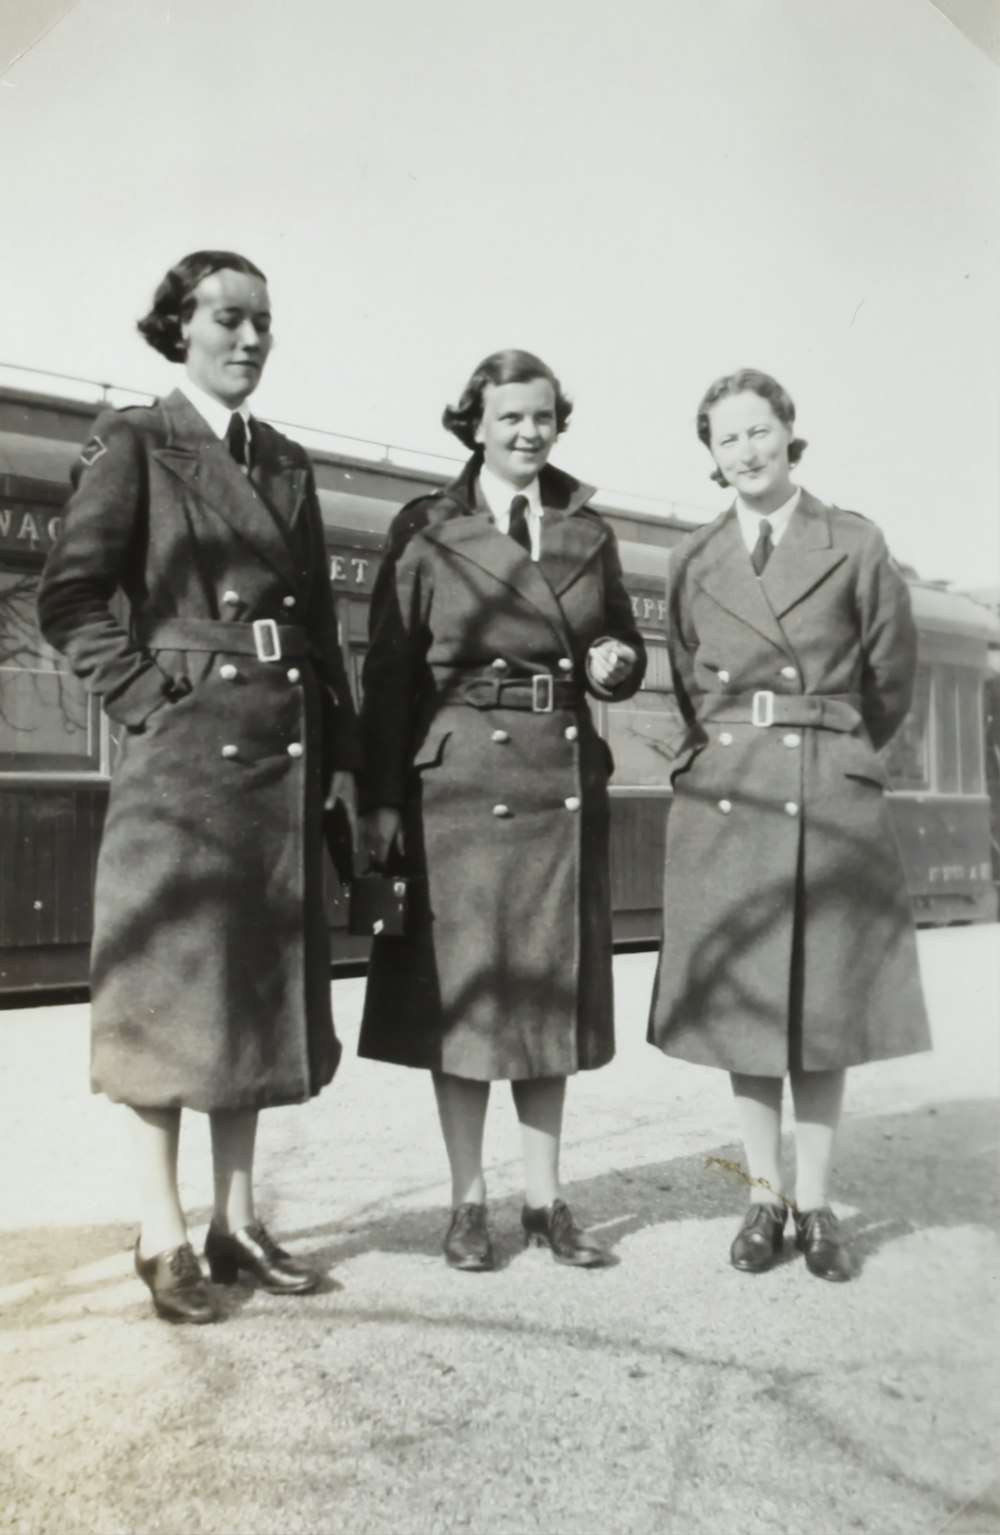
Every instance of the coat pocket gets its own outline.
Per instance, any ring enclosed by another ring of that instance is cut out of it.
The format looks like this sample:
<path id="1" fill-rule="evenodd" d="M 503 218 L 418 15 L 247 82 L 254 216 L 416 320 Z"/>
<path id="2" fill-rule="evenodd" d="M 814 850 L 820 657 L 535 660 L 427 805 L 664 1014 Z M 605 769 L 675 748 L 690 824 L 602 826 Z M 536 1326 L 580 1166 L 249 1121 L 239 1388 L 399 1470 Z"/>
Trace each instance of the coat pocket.
<path id="1" fill-rule="evenodd" d="M 881 789 L 886 789 L 890 786 L 884 764 L 871 747 L 864 741 L 856 737 L 841 737 L 841 768 L 846 777 L 868 783 Z"/>
<path id="2" fill-rule="evenodd" d="M 418 746 L 413 758 L 412 765 L 415 770 L 422 770 L 438 766 L 443 759 L 447 742 L 452 732 L 450 726 L 439 722 L 432 722 L 425 736 Z"/>

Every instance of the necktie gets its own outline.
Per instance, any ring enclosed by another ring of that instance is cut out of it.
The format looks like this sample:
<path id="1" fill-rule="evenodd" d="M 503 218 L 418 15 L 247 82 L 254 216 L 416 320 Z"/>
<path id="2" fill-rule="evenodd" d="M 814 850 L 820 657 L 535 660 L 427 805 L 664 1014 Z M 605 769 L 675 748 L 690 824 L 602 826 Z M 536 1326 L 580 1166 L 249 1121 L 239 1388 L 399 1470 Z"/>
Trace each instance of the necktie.
<path id="1" fill-rule="evenodd" d="M 226 444 L 229 452 L 238 466 L 245 470 L 249 465 L 247 424 L 241 414 L 233 413 L 226 434 Z"/>
<path id="2" fill-rule="evenodd" d="M 773 551 L 772 535 L 772 526 L 767 518 L 760 518 L 758 538 L 751 554 L 751 560 L 756 574 L 760 577 Z"/>
<path id="3" fill-rule="evenodd" d="M 531 553 L 531 542 L 527 519 L 528 499 L 522 495 L 516 495 L 512 500 L 509 511 L 508 535 L 528 552 Z"/>

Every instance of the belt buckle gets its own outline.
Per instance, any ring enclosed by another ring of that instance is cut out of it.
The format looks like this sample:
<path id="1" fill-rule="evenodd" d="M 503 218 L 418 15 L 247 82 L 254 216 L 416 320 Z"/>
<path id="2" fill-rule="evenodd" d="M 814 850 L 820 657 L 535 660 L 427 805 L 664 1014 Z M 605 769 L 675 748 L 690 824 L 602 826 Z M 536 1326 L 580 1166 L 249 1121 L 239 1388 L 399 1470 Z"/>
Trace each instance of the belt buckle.
<path id="1" fill-rule="evenodd" d="M 551 673 L 540 673 L 532 676 L 532 712 L 539 713 L 551 713 L 554 709 L 554 679 Z"/>
<path id="2" fill-rule="evenodd" d="M 257 658 L 262 662 L 275 662 L 282 659 L 282 648 L 277 623 L 272 619 L 253 620 L 252 627 Z"/>
<path id="3" fill-rule="evenodd" d="M 770 690 L 762 690 L 754 693 L 752 698 L 751 713 L 751 722 L 753 726 L 760 728 L 770 727 L 774 721 L 774 693 Z"/>

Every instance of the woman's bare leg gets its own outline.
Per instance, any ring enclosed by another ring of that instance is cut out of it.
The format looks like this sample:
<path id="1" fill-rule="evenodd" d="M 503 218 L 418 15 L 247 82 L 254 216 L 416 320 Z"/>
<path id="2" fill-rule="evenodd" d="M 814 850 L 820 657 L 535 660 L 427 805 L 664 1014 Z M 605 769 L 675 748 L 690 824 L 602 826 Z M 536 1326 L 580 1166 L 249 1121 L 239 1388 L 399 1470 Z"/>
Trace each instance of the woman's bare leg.
<path id="1" fill-rule="evenodd" d="M 129 1106 L 133 1158 L 141 1208 L 140 1252 L 145 1259 L 186 1243 L 188 1239 L 185 1217 L 180 1203 L 177 1178 L 180 1119 L 180 1109 L 151 1109 Z"/>
<path id="2" fill-rule="evenodd" d="M 806 1211 L 822 1208 L 829 1203 L 829 1186 L 836 1132 L 840 1121 L 846 1075 L 844 1070 L 809 1072 L 796 1067 L 790 1075 L 796 1121 L 796 1205 L 799 1210 Z"/>
<path id="3" fill-rule="evenodd" d="M 521 1127 L 525 1177 L 525 1196 L 527 1204 L 535 1209 L 550 1205 L 562 1196 L 559 1175 L 559 1158 L 566 1083 L 565 1078 L 541 1078 L 511 1082 L 512 1092 Z"/>
<path id="4" fill-rule="evenodd" d="M 214 1228 L 223 1234 L 240 1230 L 253 1224 L 256 1219 L 253 1190 L 253 1170 L 258 1111 L 252 1110 L 230 1113 L 217 1112 L 210 1115 L 214 1178 Z"/>
<path id="5" fill-rule="evenodd" d="M 440 1121 L 451 1171 L 453 1208 L 468 1203 L 481 1204 L 485 1202 L 486 1193 L 482 1162 L 484 1131 L 490 1084 L 436 1072 L 433 1077 Z"/>
<path id="6" fill-rule="evenodd" d="M 749 1193 L 751 1202 L 778 1204 L 783 1203 L 783 1183 L 780 1163 L 783 1080 L 779 1078 L 752 1076 L 733 1073 L 731 1077 L 741 1138 L 743 1142 L 750 1184 Z"/>

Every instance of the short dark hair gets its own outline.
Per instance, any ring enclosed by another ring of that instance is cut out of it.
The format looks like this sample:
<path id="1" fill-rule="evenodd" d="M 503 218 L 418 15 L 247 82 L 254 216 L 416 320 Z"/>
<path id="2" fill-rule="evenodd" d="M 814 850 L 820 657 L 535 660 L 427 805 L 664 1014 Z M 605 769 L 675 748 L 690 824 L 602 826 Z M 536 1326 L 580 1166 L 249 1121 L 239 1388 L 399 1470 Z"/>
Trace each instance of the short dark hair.
<path id="1" fill-rule="evenodd" d="M 442 425 L 472 451 L 476 448 L 475 433 L 482 418 L 484 394 L 488 385 L 528 382 L 538 378 L 548 379 L 555 392 L 557 435 L 562 433 L 568 425 L 573 406 L 552 369 L 533 353 L 516 349 L 507 349 L 490 354 L 474 370 L 465 387 L 456 406 L 446 406 L 442 416 Z"/>
<path id="2" fill-rule="evenodd" d="M 172 266 L 156 289 L 149 313 L 137 322 L 137 328 L 149 345 L 171 361 L 184 361 L 186 351 L 180 324 L 190 318 L 195 306 L 194 291 L 204 278 L 222 270 L 229 270 L 255 276 L 266 282 L 265 274 L 246 257 L 230 251 L 208 250 L 191 253 Z"/>
<path id="3" fill-rule="evenodd" d="M 753 393 L 768 401 L 776 416 L 789 430 L 794 431 L 796 413 L 794 403 L 788 392 L 774 377 L 756 369 L 742 369 L 717 378 L 705 393 L 698 407 L 696 423 L 698 439 L 711 451 L 710 410 L 720 399 L 744 393 Z M 791 466 L 798 463 L 807 445 L 806 440 L 794 436 L 788 447 L 788 458 Z M 717 467 L 710 477 L 722 486 L 728 483 Z"/>

